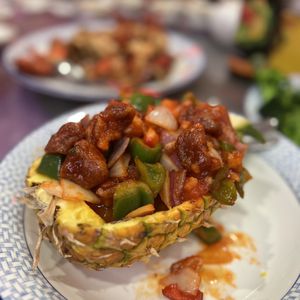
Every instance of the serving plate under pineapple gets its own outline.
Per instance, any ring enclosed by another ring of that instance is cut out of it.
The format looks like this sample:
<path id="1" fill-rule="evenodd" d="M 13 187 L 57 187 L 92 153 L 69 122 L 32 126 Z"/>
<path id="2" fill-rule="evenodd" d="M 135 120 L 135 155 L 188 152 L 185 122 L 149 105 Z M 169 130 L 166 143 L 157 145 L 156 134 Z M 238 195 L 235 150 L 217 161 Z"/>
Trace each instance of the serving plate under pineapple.
<path id="1" fill-rule="evenodd" d="M 118 87 L 109 83 L 89 83 L 77 81 L 71 81 L 66 78 L 56 77 L 44 77 L 33 76 L 19 72 L 15 64 L 15 60 L 25 55 L 29 50 L 33 48 L 39 53 L 46 53 L 50 47 L 52 41 L 57 38 L 63 41 L 68 41 L 77 32 L 84 29 L 91 31 L 105 31 L 112 30 L 116 25 L 115 21 L 108 19 L 103 20 L 79 22 L 72 23 L 39 30 L 24 36 L 6 48 L 3 54 L 3 63 L 6 70 L 22 85 L 34 91 L 53 96 L 57 96 L 72 101 L 99 101 L 99 99 L 105 99 L 117 97 L 119 93 Z M 146 89 L 162 94 L 173 92 L 182 88 L 198 78 L 204 70 L 206 63 L 206 59 L 204 49 L 192 39 L 177 32 L 171 31 L 167 31 L 167 43 L 166 48 L 168 53 L 174 57 L 174 62 L 166 77 L 162 80 L 150 81 L 140 87 Z"/>
<path id="2" fill-rule="evenodd" d="M 148 279 L 155 273 L 165 273 L 173 262 L 198 252 L 202 246 L 196 238 L 190 235 L 185 242 L 176 244 L 162 251 L 159 257 L 152 258 L 148 264 L 137 263 L 128 268 L 118 269 L 108 269 L 98 272 L 89 270 L 64 260 L 48 243 L 44 242 L 38 271 L 32 271 L 32 255 L 38 234 L 36 220 L 32 211 L 26 209 L 14 199 L 24 185 L 23 181 L 28 167 L 32 161 L 42 153 L 41 145 L 45 144 L 49 136 L 67 121 L 78 121 L 86 113 L 92 114 L 103 109 L 102 105 L 92 105 L 62 116 L 40 128 L 22 141 L 0 164 L 0 193 L 1 197 L 0 216 L 0 253 L 1 257 L 0 270 L 0 294 L 3 299 L 121 299 L 163 299 L 162 295 L 156 287 L 156 281 Z M 255 255 L 256 263 L 252 264 L 243 259 L 235 261 L 227 266 L 235 274 L 235 287 L 225 286 L 220 288 L 234 299 L 298 299 L 300 295 L 300 281 L 298 277 L 300 272 L 300 241 L 297 237 L 297 231 L 300 227 L 300 208 L 299 204 L 300 190 L 300 173 L 298 167 L 300 163 L 299 149 L 282 136 L 278 144 L 267 152 L 258 155 L 249 154 L 246 160 L 246 166 L 255 178 L 246 187 L 246 197 L 231 208 L 217 211 L 214 217 L 229 231 L 242 231 L 253 239 L 256 249 Z M 204 299 L 215 299 L 209 294 L 204 294 Z"/>

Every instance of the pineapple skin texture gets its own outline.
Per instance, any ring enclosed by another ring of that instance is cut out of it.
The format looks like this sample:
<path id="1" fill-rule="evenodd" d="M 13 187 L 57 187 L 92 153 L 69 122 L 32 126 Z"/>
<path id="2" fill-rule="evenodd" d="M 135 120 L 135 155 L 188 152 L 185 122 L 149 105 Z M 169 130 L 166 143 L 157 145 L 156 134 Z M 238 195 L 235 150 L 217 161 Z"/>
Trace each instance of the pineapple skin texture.
<path id="1" fill-rule="evenodd" d="M 160 250 L 187 236 L 192 230 L 202 225 L 204 220 L 208 219 L 214 210 L 220 206 L 216 200 L 210 199 L 205 201 L 201 198 L 196 201 L 187 201 L 167 211 L 163 211 L 157 212 L 151 215 L 110 223 L 106 223 L 83 201 L 69 201 L 58 199 L 53 224 L 45 229 L 45 235 L 59 252 L 63 256 L 69 260 L 80 264 L 92 269 L 99 270 L 110 267 L 124 267 L 129 266 L 137 261 L 146 261 L 152 255 L 157 255 Z M 44 177 L 39 177 L 35 170 L 38 163 L 33 163 L 28 173 L 26 181 L 26 186 L 37 186 L 35 201 L 42 203 L 49 203 L 51 196 L 45 191 L 40 188 L 38 185 L 48 179 Z"/>

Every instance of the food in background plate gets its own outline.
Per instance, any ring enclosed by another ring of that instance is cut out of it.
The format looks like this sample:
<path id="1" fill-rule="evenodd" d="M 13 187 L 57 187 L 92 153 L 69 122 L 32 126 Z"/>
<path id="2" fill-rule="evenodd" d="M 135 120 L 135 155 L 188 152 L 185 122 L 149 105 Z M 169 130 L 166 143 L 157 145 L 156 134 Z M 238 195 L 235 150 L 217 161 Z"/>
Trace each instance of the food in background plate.
<path id="1" fill-rule="evenodd" d="M 264 68 L 257 71 L 255 79 L 258 85 L 263 102 L 259 112 L 265 117 L 274 117 L 278 119 L 278 129 L 300 146 L 300 126 L 299 122 L 300 118 L 300 91 L 295 89 L 290 82 L 288 78 L 279 72 L 272 69 Z"/>
<path id="2" fill-rule="evenodd" d="M 240 23 L 236 34 L 235 41 L 238 48 L 246 52 L 250 52 L 264 50 L 271 46 L 272 41 L 273 42 L 277 25 L 278 1 L 256 0 L 246 0 L 243 5 Z"/>
<path id="3" fill-rule="evenodd" d="M 49 239 L 61 254 L 69 260 L 78 262 L 93 269 L 127 266 L 138 260 L 143 260 L 187 235 L 194 229 L 200 226 L 218 207 L 234 205 L 239 193 L 243 198 L 243 186 L 251 178 L 243 165 L 243 160 L 247 146 L 241 142 L 232 125 L 226 108 L 220 105 L 214 106 L 199 101 L 191 94 L 186 94 L 181 102 L 168 99 L 156 99 L 149 95 L 134 93 L 122 97 L 121 101 L 111 100 L 105 110 L 91 117 L 87 116 L 77 123 L 65 123 L 57 132 L 52 135 L 45 147 L 45 154 L 34 162 L 30 168 L 26 180 L 27 187 L 23 199 L 28 205 L 36 209 L 41 233 L 37 248 L 35 264 L 37 263 L 40 242 L 44 239 Z"/>
<path id="4" fill-rule="evenodd" d="M 174 58 L 168 53 L 167 44 L 167 33 L 160 27 L 152 23 L 147 24 L 137 23 L 129 21 L 119 21 L 115 28 L 105 31 L 93 31 L 83 30 L 76 33 L 67 41 L 54 38 L 47 53 L 38 53 L 34 48 L 34 44 L 32 50 L 15 61 L 16 65 L 20 72 L 38 76 L 58 76 L 57 68 L 61 62 L 67 62 L 82 68 L 85 80 L 90 81 L 108 81 L 120 85 L 138 85 L 153 80 L 160 80 L 166 77 L 172 65 Z M 63 64 L 59 66 L 63 69 Z M 66 70 L 61 70 L 62 74 Z"/>

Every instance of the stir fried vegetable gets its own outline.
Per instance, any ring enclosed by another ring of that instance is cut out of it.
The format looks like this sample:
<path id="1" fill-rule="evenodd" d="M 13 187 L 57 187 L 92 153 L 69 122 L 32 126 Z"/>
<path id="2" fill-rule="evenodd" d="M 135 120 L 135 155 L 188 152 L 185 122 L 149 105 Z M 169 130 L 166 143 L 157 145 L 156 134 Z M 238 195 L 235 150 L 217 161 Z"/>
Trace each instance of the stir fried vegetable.
<path id="1" fill-rule="evenodd" d="M 167 98 L 160 101 L 151 96 L 140 93 L 122 95 L 122 101 L 112 101 L 105 110 L 91 119 L 87 118 L 81 122 L 64 124 L 50 139 L 45 149 L 45 153 L 36 171 L 58 181 L 42 183 L 43 189 L 53 196 L 67 200 L 82 201 L 89 202 L 96 213 L 105 219 L 118 220 L 151 214 L 161 206 L 163 210 L 171 209 L 187 201 L 196 201 L 202 198 L 206 209 L 215 201 L 225 205 L 234 205 L 238 195 L 244 197 L 243 186 L 251 177 L 241 164 L 246 148 L 240 141 L 230 122 L 226 109 L 221 106 L 211 106 L 205 103 L 197 102 L 196 97 L 190 94 L 185 95 L 180 103 Z M 244 122 L 240 128 L 240 133 L 253 135 L 262 140 L 248 122 Z M 201 229 L 206 233 L 211 230 Z"/>
<path id="2" fill-rule="evenodd" d="M 54 179 L 58 179 L 59 178 L 59 174 L 62 162 L 62 157 L 61 155 L 49 154 L 45 154 L 42 158 L 41 162 L 37 170 L 40 173 Z"/>
<path id="3" fill-rule="evenodd" d="M 165 180 L 165 174 L 166 172 L 164 168 L 160 163 L 151 164 L 145 163 L 143 163 L 138 159 L 135 160 L 136 165 L 141 177 L 141 180 L 149 186 L 155 197 L 159 193 L 162 188 L 163 185 Z"/>
<path id="4" fill-rule="evenodd" d="M 215 227 L 207 227 L 201 226 L 193 231 L 204 243 L 208 244 L 212 244 L 218 242 L 220 239 L 221 241 L 222 236 L 218 229 Z"/>
<path id="5" fill-rule="evenodd" d="M 148 204 L 153 204 L 154 200 L 153 195 L 150 189 L 145 183 L 138 181 L 129 180 L 121 183 L 117 186 L 116 190 L 113 196 L 114 203 L 113 204 L 113 216 L 115 220 L 121 219 L 130 213 L 138 208 Z"/>
<path id="6" fill-rule="evenodd" d="M 145 113 L 150 105 L 154 105 L 155 103 L 155 101 L 153 97 L 148 95 L 146 95 L 139 93 L 134 93 L 130 98 L 130 103 L 139 111 Z"/>
<path id="7" fill-rule="evenodd" d="M 144 143 L 142 139 L 137 138 L 133 138 L 130 143 L 130 151 L 133 158 L 137 158 L 139 159 L 143 162 L 150 163 L 155 163 L 159 161 L 161 156 L 162 150 L 161 144 L 158 144 L 154 147 L 150 147 Z"/>
<path id="8" fill-rule="evenodd" d="M 262 133 L 256 129 L 253 125 L 249 124 L 248 124 L 243 127 L 242 127 L 237 130 L 240 135 L 243 136 L 250 136 L 256 140 L 261 143 L 265 143 L 266 141 Z"/>
<path id="9" fill-rule="evenodd" d="M 229 171 L 229 170 L 226 166 L 218 171 L 212 186 L 212 196 L 218 201 L 222 204 L 227 205 L 233 205 L 235 202 L 237 198 L 237 191 L 235 185 L 233 181 L 227 178 Z"/>
<path id="10" fill-rule="evenodd" d="M 240 180 L 235 182 L 236 188 L 239 195 L 243 198 L 244 196 L 244 190 L 243 188 L 246 182 L 248 182 L 252 177 L 247 169 L 243 168 L 243 169 L 240 174 Z"/>

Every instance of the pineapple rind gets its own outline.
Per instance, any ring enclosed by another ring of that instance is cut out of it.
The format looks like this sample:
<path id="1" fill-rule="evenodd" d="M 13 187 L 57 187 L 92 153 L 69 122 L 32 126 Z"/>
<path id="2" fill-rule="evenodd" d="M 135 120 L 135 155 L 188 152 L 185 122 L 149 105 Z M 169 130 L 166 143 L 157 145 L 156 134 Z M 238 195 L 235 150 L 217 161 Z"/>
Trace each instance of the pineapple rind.
<path id="1" fill-rule="evenodd" d="M 220 205 L 214 200 L 204 201 L 201 198 L 196 201 L 187 201 L 167 211 L 161 211 L 150 215 L 112 223 L 105 223 L 102 218 L 95 213 L 85 202 L 75 202 L 59 199 L 57 205 L 53 226 L 46 231 L 47 237 L 64 257 L 74 262 L 78 262 L 90 268 L 98 270 L 109 267 L 121 267 L 128 266 L 137 261 L 143 260 L 152 255 L 156 255 L 162 249 L 176 242 L 179 238 L 183 238 L 189 234 L 193 229 L 199 227 L 205 219 L 209 218 L 213 210 Z M 37 164 L 34 164 L 30 170 L 26 181 L 27 185 L 36 186 L 38 192 L 40 188 L 39 184 L 48 179 L 38 175 L 35 171 Z M 35 193 L 38 201 L 45 202 L 45 197 L 49 203 L 48 195 L 44 191 Z"/>
<path id="2" fill-rule="evenodd" d="M 102 269 L 108 267 L 121 267 L 128 266 L 135 262 L 145 257 L 149 256 L 175 242 L 178 238 L 182 238 L 186 236 L 194 229 L 200 226 L 203 222 L 205 216 L 208 217 L 211 211 L 211 206 L 205 210 L 201 209 L 201 203 L 189 203 L 185 203 L 166 212 L 158 213 L 157 217 L 153 215 L 122 222 L 104 224 L 100 230 L 98 238 L 93 247 L 76 245 L 72 242 L 68 241 L 66 248 L 72 256 L 71 260 L 79 261 L 83 263 L 87 266 L 94 269 Z M 188 208 L 187 213 L 189 222 L 186 222 L 180 226 L 180 212 L 184 207 Z M 163 228 L 167 228 L 165 232 L 162 231 Z M 156 224 L 159 219 L 160 221 L 159 225 Z M 211 205 L 217 205 L 216 202 Z M 160 228 L 158 231 L 156 225 Z"/>

